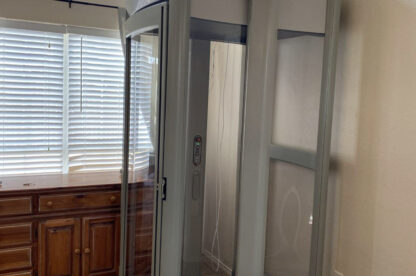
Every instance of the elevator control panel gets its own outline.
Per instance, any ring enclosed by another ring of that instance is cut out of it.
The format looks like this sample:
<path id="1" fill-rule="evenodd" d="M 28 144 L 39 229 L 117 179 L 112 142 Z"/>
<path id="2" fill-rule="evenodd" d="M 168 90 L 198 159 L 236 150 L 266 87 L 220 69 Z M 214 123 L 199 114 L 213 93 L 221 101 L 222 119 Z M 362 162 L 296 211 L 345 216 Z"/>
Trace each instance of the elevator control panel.
<path id="1" fill-rule="evenodd" d="M 194 138 L 193 143 L 193 162 L 194 166 L 200 166 L 202 157 L 201 158 L 202 152 L 202 138 L 200 135 L 196 135 Z"/>

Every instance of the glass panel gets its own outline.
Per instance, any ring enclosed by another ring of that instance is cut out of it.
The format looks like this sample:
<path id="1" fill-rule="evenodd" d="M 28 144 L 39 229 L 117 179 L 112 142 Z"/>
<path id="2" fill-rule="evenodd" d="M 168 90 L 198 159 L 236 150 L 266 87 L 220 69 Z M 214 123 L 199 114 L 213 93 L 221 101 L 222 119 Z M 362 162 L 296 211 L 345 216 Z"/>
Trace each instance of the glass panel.
<path id="1" fill-rule="evenodd" d="M 271 161 L 270 168 L 268 210 L 266 247 L 265 264 L 265 274 L 269 276 L 305 276 L 309 275 L 309 265 L 313 217 L 314 175 L 314 171 L 290 164 L 278 161 Z"/>
<path id="2" fill-rule="evenodd" d="M 315 172 L 309 169 L 281 161 L 271 161 L 269 185 L 265 267 L 265 271 L 268 276 L 309 276 L 309 269 L 313 216 L 314 182 Z M 302 36 L 279 40 L 278 53 L 277 83 L 275 100 L 274 119 L 272 134 L 272 143 L 276 145 L 293 147 L 292 152 L 301 149 L 316 152 L 318 131 L 322 68 L 323 46 L 324 41 L 323 37 Z"/>
<path id="3" fill-rule="evenodd" d="M 236 222 L 236 196 L 238 188 L 238 170 L 240 131 L 242 90 L 244 86 L 245 46 L 240 44 L 192 39 L 191 43 L 190 82 L 189 87 L 190 91 L 188 101 L 189 105 L 188 130 L 192 144 L 187 149 L 192 158 L 187 163 L 185 211 L 184 243 L 182 259 L 182 276 L 197 276 L 232 275 L 234 264 L 234 257 Z"/>
<path id="4" fill-rule="evenodd" d="M 158 108 L 159 94 L 159 42 L 158 29 L 137 35 L 131 39 L 131 56 L 130 115 L 129 170 L 129 197 L 128 201 L 129 209 L 127 248 L 127 275 L 146 275 L 151 273 L 152 251 L 153 214 L 154 194 L 154 185 L 158 138 L 158 126 L 159 112 Z"/>
<path id="5" fill-rule="evenodd" d="M 205 181 L 202 250 L 203 264 L 201 268 L 201 275 L 231 275 L 234 263 L 236 208 L 237 177 L 240 128 L 240 107 L 241 93 L 243 86 L 245 45 L 219 42 L 211 42 L 210 51 L 210 72 L 208 103 Z"/>
<path id="6" fill-rule="evenodd" d="M 279 40 L 278 52 L 277 79 L 274 114 L 274 125 L 273 130 L 272 143 L 315 151 L 317 143 L 317 136 L 321 82 L 322 68 L 323 47 L 324 39 L 320 37 L 304 36 L 300 37 Z"/>

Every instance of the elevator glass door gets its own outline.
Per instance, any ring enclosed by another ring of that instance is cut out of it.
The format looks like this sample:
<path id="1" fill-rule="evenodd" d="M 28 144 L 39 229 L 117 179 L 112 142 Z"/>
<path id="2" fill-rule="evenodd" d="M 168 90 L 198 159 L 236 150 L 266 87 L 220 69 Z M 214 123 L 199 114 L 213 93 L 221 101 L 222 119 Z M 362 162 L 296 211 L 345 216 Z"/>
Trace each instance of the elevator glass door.
<path id="1" fill-rule="evenodd" d="M 157 274 L 158 260 L 158 226 L 160 206 L 163 195 L 161 186 L 162 154 L 164 99 L 164 58 L 163 15 L 166 8 L 165 4 L 159 4 L 140 11 L 131 17 L 126 23 L 126 92 L 125 105 L 124 170 L 122 196 L 123 194 L 122 221 L 121 275 L 152 275 Z"/>

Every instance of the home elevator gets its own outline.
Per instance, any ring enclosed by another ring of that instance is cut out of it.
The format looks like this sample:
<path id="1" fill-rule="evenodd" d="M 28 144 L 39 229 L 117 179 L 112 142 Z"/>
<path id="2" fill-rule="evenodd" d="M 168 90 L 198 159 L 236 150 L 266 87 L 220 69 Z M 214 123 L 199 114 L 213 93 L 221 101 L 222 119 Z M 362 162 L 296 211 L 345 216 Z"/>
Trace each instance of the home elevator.
<path id="1" fill-rule="evenodd" d="M 145 4 L 124 23 L 126 47 L 126 79 L 124 156 L 121 223 L 121 273 L 130 275 L 145 262 L 151 263 L 148 273 L 154 275 L 262 275 L 279 276 L 284 275 L 315 276 L 322 275 L 324 265 L 326 209 L 328 184 L 329 160 L 336 45 L 340 3 L 336 0 L 320 1 L 318 14 L 324 14 L 323 22 L 309 28 L 304 28 L 301 21 L 302 8 L 291 9 L 284 0 L 245 3 L 249 15 L 247 22 L 227 22 L 218 15 L 206 16 L 205 12 L 194 13 L 196 1 L 171 0 Z M 153 206 L 147 206 L 148 218 L 132 219 L 138 207 L 129 195 L 128 183 L 138 178 L 147 180 L 146 185 L 153 190 Z M 150 221 L 152 227 L 152 252 L 146 261 L 140 262 L 134 258 L 131 240 L 139 234 L 134 229 Z M 135 160 L 141 144 L 130 137 L 145 125 L 152 149 L 146 160 Z M 292 23 L 279 11 L 280 19 L 273 18 L 273 12 L 281 9 L 294 13 Z M 145 170 L 134 167 L 137 162 L 146 162 Z M 132 109 L 147 111 L 134 113 L 136 117 L 130 115 Z M 149 97 L 142 96 L 144 90 L 151 92 Z"/>

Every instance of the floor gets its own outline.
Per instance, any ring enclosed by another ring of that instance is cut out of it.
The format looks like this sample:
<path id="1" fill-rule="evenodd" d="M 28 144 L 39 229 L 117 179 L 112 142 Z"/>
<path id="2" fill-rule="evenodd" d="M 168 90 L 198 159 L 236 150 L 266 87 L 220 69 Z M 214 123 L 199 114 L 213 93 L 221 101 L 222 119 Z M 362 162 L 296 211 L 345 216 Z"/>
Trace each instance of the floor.
<path id="1" fill-rule="evenodd" d="M 209 264 L 205 263 L 202 263 L 201 267 L 201 271 L 200 275 L 203 276 L 227 276 L 229 275 L 221 271 L 215 272 L 215 269 L 212 269 Z"/>

